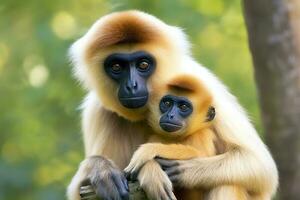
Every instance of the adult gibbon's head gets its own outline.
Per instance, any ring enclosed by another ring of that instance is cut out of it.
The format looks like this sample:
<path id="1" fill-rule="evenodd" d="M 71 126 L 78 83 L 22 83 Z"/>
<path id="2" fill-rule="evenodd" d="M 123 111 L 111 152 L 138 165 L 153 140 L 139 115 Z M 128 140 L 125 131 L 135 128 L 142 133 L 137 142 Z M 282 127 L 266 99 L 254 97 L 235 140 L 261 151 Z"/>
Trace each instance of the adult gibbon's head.
<path id="1" fill-rule="evenodd" d="M 167 86 L 163 95 L 162 93 L 151 100 L 151 106 L 149 119 L 152 127 L 159 133 L 171 137 L 186 136 L 194 133 L 199 130 L 210 127 L 211 123 L 215 116 L 215 110 L 213 106 L 212 107 L 213 101 L 211 94 L 204 88 L 200 82 L 190 75 L 182 75 L 172 80 Z"/>
<path id="2" fill-rule="evenodd" d="M 148 100 L 151 95 L 154 88 L 160 88 L 168 76 L 175 73 L 179 67 L 181 56 L 189 54 L 189 47 L 184 34 L 180 29 L 168 25 L 154 17 L 145 13 L 137 11 L 126 11 L 111 14 L 103 17 L 98 20 L 85 35 L 73 44 L 70 51 L 71 57 L 75 67 L 75 75 L 85 86 L 89 90 L 97 93 L 99 99 L 105 108 L 117 113 L 127 119 L 135 121 L 145 118 Z"/>

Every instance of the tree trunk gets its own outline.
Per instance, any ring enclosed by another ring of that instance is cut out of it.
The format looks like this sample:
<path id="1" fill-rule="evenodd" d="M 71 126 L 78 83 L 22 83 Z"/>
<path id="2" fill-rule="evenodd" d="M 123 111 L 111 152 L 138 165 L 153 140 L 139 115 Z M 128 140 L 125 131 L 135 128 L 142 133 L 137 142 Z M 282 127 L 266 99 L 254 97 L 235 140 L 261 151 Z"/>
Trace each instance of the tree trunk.
<path id="1" fill-rule="evenodd" d="M 248 32 L 250 48 L 252 55 L 255 70 L 255 74 L 258 90 L 262 112 L 262 117 L 265 130 L 266 143 L 270 148 L 277 163 L 280 177 L 280 188 L 278 195 L 280 199 L 288 200 L 299 199 L 300 195 L 300 1 L 296 0 L 244 0 L 244 13 Z"/>

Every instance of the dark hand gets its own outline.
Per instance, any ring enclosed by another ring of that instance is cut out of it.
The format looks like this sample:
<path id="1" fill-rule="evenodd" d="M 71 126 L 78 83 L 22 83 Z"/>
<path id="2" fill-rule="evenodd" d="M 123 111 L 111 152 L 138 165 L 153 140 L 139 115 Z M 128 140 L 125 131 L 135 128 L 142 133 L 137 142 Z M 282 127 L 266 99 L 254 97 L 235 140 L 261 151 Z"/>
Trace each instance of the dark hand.
<path id="1" fill-rule="evenodd" d="M 185 168 L 180 163 L 184 161 L 166 159 L 162 158 L 155 158 L 155 159 L 168 176 L 170 180 L 173 184 L 175 186 L 179 186 L 181 175 L 184 172 Z"/>
<path id="2" fill-rule="evenodd" d="M 103 200 L 129 200 L 129 193 L 128 184 L 126 179 L 123 173 L 110 161 L 101 156 L 94 156 L 88 159 L 91 167 L 90 172 L 87 178 L 93 187 L 95 191 L 97 196 Z M 85 184 L 86 180 L 82 183 Z"/>

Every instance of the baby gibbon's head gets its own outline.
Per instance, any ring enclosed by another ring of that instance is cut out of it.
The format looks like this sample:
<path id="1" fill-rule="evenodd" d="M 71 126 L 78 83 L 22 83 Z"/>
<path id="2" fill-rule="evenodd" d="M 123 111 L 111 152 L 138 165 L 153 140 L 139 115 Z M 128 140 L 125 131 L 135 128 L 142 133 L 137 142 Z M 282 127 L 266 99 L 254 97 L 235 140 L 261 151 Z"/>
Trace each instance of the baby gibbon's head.
<path id="1" fill-rule="evenodd" d="M 174 79 L 168 84 L 164 93 L 153 98 L 149 119 L 151 125 L 157 133 L 162 134 L 168 137 L 183 137 L 192 134 L 205 128 L 209 128 L 215 116 L 215 110 L 213 106 L 213 100 L 211 94 L 205 88 L 200 81 L 193 77 L 188 75 L 182 75 Z"/>

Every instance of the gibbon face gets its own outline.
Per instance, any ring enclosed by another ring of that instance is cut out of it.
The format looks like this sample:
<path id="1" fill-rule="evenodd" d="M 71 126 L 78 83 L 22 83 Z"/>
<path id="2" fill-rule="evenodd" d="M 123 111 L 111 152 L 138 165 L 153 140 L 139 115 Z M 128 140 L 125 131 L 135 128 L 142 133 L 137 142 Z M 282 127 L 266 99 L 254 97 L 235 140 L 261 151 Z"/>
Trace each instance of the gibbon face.
<path id="1" fill-rule="evenodd" d="M 214 118 L 215 118 L 216 112 L 213 106 L 213 100 L 211 94 L 203 87 L 199 81 L 190 76 L 180 76 L 169 83 L 165 90 L 164 94 L 159 95 L 151 99 L 151 103 L 149 119 L 149 123 L 156 133 L 158 133 L 167 137 L 183 137 L 189 135 L 206 128 L 210 127 Z"/>
<path id="2" fill-rule="evenodd" d="M 169 132 L 174 132 L 178 131 L 183 128 L 186 123 L 186 119 L 192 114 L 193 110 L 193 106 L 191 102 L 186 98 L 172 95 L 165 95 L 161 100 L 159 106 L 162 115 L 161 116 L 159 122 L 160 126 L 164 131 Z"/>
<path id="3" fill-rule="evenodd" d="M 208 126 L 215 116 L 215 110 L 213 106 L 209 106 L 209 104 L 201 105 L 197 104 L 197 102 L 192 103 L 189 99 L 183 96 L 167 95 L 162 98 L 160 102 L 159 107 L 161 114 L 159 121 L 160 128 L 165 132 L 172 134 L 173 133 L 180 136 L 190 134 L 188 133 L 193 133 L 192 128 L 194 125 L 198 129 L 194 131 L 200 130 Z M 193 113 L 194 109 L 193 105 L 195 105 L 195 112 L 198 113 Z"/>
<path id="4" fill-rule="evenodd" d="M 143 120 L 147 116 L 148 106 L 148 101 L 151 95 L 162 87 L 170 75 L 176 74 L 179 69 L 185 67 L 180 64 L 185 54 L 188 54 L 188 44 L 185 39 L 184 35 L 180 29 L 168 25 L 148 14 L 137 11 L 126 11 L 124 12 L 116 12 L 99 19 L 84 36 L 74 43 L 71 48 L 70 53 L 73 62 L 75 66 L 74 71 L 76 76 L 84 85 L 87 89 L 96 94 L 99 99 L 99 103 L 106 109 L 111 111 L 129 120 L 134 121 Z"/>
<path id="5" fill-rule="evenodd" d="M 149 94 L 147 86 L 147 82 L 148 78 L 152 75 L 155 69 L 156 65 L 156 61 L 154 57 L 150 54 L 144 51 L 139 51 L 131 53 L 116 53 L 112 54 L 105 59 L 104 64 L 104 68 L 107 75 L 112 79 L 117 82 L 119 86 L 118 91 L 118 99 L 123 106 L 127 108 L 138 108 L 143 107 L 147 103 Z"/>

